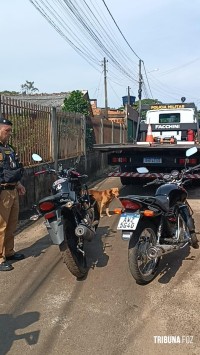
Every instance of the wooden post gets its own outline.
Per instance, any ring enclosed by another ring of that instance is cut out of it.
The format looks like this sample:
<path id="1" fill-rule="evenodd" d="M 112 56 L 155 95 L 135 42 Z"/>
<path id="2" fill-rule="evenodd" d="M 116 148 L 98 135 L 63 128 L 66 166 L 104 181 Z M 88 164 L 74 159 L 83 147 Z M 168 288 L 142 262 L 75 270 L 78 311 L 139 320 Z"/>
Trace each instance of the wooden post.
<path id="1" fill-rule="evenodd" d="M 85 172 L 87 172 L 87 154 L 86 139 L 86 117 L 84 115 L 81 117 L 82 133 L 82 145 L 83 149 L 82 149 L 84 156 L 84 160 L 85 164 L 84 169 L 85 167 Z"/>
<path id="2" fill-rule="evenodd" d="M 104 139 L 103 135 L 104 127 L 103 120 L 101 117 L 101 121 L 100 136 L 100 144 L 103 144 L 104 143 Z"/>
<path id="3" fill-rule="evenodd" d="M 58 166 L 58 130 L 56 116 L 56 107 L 52 107 L 51 110 L 51 148 L 52 150 L 51 155 L 53 159 L 54 163 L 54 168 L 57 172 Z"/>
<path id="4" fill-rule="evenodd" d="M 112 132 L 111 143 L 114 143 L 114 123 L 112 120 Z"/>

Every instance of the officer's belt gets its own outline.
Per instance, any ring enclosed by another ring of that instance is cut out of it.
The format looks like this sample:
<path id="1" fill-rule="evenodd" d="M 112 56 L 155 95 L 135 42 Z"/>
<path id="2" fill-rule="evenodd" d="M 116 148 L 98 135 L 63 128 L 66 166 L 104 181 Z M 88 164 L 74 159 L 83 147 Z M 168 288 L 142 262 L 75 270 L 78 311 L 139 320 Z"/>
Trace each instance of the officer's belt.
<path id="1" fill-rule="evenodd" d="M 0 190 L 14 190 L 16 187 L 16 183 L 11 184 L 13 183 L 9 184 L 0 184 Z"/>

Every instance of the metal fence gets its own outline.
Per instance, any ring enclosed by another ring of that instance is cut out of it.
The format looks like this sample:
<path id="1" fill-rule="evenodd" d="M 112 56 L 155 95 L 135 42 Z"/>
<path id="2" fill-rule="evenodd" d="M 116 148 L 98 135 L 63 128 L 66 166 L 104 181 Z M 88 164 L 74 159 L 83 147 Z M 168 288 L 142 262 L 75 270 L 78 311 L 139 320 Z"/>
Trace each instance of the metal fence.
<path id="1" fill-rule="evenodd" d="M 76 156 L 80 155 L 84 155 L 84 126 L 85 117 L 83 115 L 67 112 L 60 111 L 56 111 L 57 129 L 58 151 L 58 159 L 70 158 Z"/>
<path id="2" fill-rule="evenodd" d="M 79 155 L 85 155 L 87 151 L 93 149 L 93 144 L 114 143 L 126 143 L 126 129 L 123 125 L 103 119 L 87 117 L 77 113 L 68 113 L 51 107 L 47 107 L 0 95 L 0 115 L 12 121 L 13 125 L 13 132 L 10 143 L 17 151 L 21 161 L 25 167 L 35 164 L 34 163 L 31 156 L 33 152 L 41 155 L 44 161 L 55 161 L 55 159 L 66 159 L 75 157 Z"/>
<path id="3" fill-rule="evenodd" d="M 51 161 L 51 111 L 49 107 L 44 107 L 19 100 L 13 99 L 8 97 L 0 96 L 0 111 L 1 115 L 7 119 L 11 120 L 13 124 L 13 131 L 10 143 L 17 151 L 21 161 L 23 162 L 24 166 L 28 166 L 33 164 L 31 156 L 33 152 L 37 152 L 38 154 L 42 156 L 45 161 Z"/>

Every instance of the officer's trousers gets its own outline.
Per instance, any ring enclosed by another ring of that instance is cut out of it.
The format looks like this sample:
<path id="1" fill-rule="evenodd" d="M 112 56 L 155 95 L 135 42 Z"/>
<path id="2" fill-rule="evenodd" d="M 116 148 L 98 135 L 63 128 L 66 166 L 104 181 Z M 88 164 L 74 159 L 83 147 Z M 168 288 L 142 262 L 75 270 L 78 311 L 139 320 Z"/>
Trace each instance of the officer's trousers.
<path id="1" fill-rule="evenodd" d="M 19 208 L 19 198 L 18 193 L 16 189 L 12 190 L 2 190 L 0 194 L 0 263 L 5 261 L 6 257 L 10 256 L 14 254 L 14 233 L 17 227 L 18 222 Z"/>

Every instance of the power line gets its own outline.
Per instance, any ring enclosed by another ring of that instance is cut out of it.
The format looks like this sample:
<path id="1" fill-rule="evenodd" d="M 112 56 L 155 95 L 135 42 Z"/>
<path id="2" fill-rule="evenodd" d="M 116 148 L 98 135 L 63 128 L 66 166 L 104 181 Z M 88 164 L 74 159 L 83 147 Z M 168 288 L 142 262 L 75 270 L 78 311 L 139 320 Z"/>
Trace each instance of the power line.
<path id="1" fill-rule="evenodd" d="M 147 82 L 148 87 L 152 98 L 153 98 L 153 96 L 150 86 L 149 81 L 147 75 L 146 69 L 143 61 L 142 60 L 144 71 L 145 71 L 145 75 Z"/>
<path id="2" fill-rule="evenodd" d="M 118 85 L 122 85 L 122 81 L 126 78 L 129 82 L 123 85 L 130 85 L 130 81 L 139 84 L 139 80 L 136 76 L 138 74 L 134 68 L 130 68 L 129 61 L 127 60 L 128 56 L 124 49 L 120 45 L 120 41 L 116 40 L 117 36 L 111 30 L 110 21 L 102 21 L 100 20 L 106 18 L 104 14 L 103 18 L 100 13 L 100 8 L 97 8 L 91 0 L 82 0 L 82 2 L 74 0 L 29 0 L 32 4 L 58 33 L 67 41 L 69 45 L 91 65 L 97 70 L 100 71 L 100 62 L 95 51 L 98 51 L 102 56 L 106 56 L 109 60 L 110 65 L 119 73 L 116 74 L 110 70 L 111 75 L 114 79 L 108 78 Z M 143 62 L 131 46 L 125 37 L 107 6 L 106 2 L 102 0 L 103 4 L 107 11 L 109 18 L 111 17 L 115 26 L 133 54 L 144 64 Z M 144 87 L 144 90 L 147 95 L 149 89 L 152 98 L 153 97 L 144 65 L 145 74 L 147 82 L 147 87 Z M 89 5 L 88 2 L 92 5 L 92 9 Z M 119 78 L 121 83 L 118 82 Z"/>
<path id="3" fill-rule="evenodd" d="M 105 37 L 105 36 L 100 34 L 98 30 L 94 28 L 94 26 L 93 22 L 91 22 L 89 17 L 88 16 L 88 11 L 83 12 L 83 6 L 81 9 L 82 11 L 79 11 L 80 7 L 76 6 L 76 1 L 74 0 L 72 4 L 72 0 L 64 0 L 64 1 L 69 8 L 72 13 L 78 20 L 83 27 L 89 34 L 91 36 L 95 43 L 97 43 L 100 48 L 111 60 L 114 66 L 115 66 L 128 77 L 133 80 L 135 80 L 128 72 L 120 63 L 114 56 L 108 48 L 110 47 L 108 45 L 106 48 Z M 87 19 L 87 22 L 84 20 Z"/>
<path id="4" fill-rule="evenodd" d="M 108 79 L 108 83 L 112 90 L 116 96 L 117 98 L 121 100 L 121 96 L 120 98 L 119 96 L 114 89 L 109 80 Z"/>
<path id="5" fill-rule="evenodd" d="M 102 0 L 106 8 L 115 24 L 122 36 L 127 44 L 131 50 L 135 55 L 138 59 L 141 59 L 136 53 L 130 45 L 123 34 L 117 23 L 111 13 L 109 9 L 104 0 Z"/>
<path id="6" fill-rule="evenodd" d="M 180 89 L 173 86 L 173 88 L 176 90 L 174 91 L 173 92 L 167 84 L 164 85 L 164 89 L 163 86 L 163 84 L 159 79 L 155 78 L 150 80 L 154 81 L 153 82 L 152 86 L 154 87 L 154 92 L 155 90 L 162 94 L 164 94 L 176 100 L 178 95 L 179 97 L 183 96 L 183 91 L 179 90 Z M 186 92 L 184 89 L 184 93 Z"/>
<path id="7" fill-rule="evenodd" d="M 80 55 L 92 66 L 96 69 L 97 69 L 94 65 L 94 64 L 98 64 L 98 60 L 95 58 L 85 50 L 85 47 L 82 47 L 82 50 L 79 42 L 79 47 L 71 40 L 67 37 L 64 33 L 55 23 L 52 19 L 46 12 L 39 4 L 37 0 L 29 0 L 33 5 L 49 23 L 64 39 L 66 41 L 67 41 L 70 46 Z M 43 1 L 41 1 L 48 11 L 49 11 L 52 16 L 56 17 L 56 15 L 57 13 L 50 9 L 45 5 Z M 61 20 L 57 21 L 61 24 Z M 73 35 L 72 38 L 73 40 Z"/>
<path id="8" fill-rule="evenodd" d="M 117 42 L 112 39 L 116 37 L 112 36 L 110 31 L 106 31 L 108 30 L 108 28 L 107 24 L 99 13 L 97 10 L 97 12 L 98 18 L 86 2 L 87 1 L 83 0 L 87 8 L 91 14 L 92 16 L 92 24 L 95 21 L 99 29 L 98 34 L 100 35 L 104 42 L 106 42 L 106 37 L 110 42 L 109 47 L 111 43 L 112 45 L 112 51 L 116 53 L 114 54 L 117 56 L 121 56 L 124 61 L 125 59 L 124 65 L 122 66 L 126 67 L 127 59 L 128 59 L 127 56 Z M 99 32 L 100 31 L 102 31 L 103 29 L 103 33 Z M 101 22 L 98 20 L 101 19 Z M 93 8 L 95 8 L 94 6 L 93 4 Z M 104 27 L 103 25 L 104 23 Z"/>
<path id="9" fill-rule="evenodd" d="M 132 81 L 138 81 L 132 76 L 130 68 L 126 67 L 126 63 L 122 65 L 116 55 L 114 56 L 108 48 L 110 47 L 110 43 L 106 42 L 105 46 L 105 28 L 104 31 L 104 36 L 94 27 L 94 23 L 91 22 L 87 15 L 88 11 L 88 4 L 86 11 L 84 6 L 87 2 L 82 3 L 82 8 L 77 4 L 75 0 L 73 1 L 64 0 L 64 5 L 62 1 L 54 1 L 54 5 L 57 5 L 57 2 L 62 8 L 62 16 L 58 14 L 58 12 L 54 10 L 51 4 L 47 0 L 45 5 L 45 2 L 41 0 L 42 7 L 37 0 L 29 0 L 36 8 L 57 31 L 57 32 L 67 40 L 70 45 L 90 62 L 92 61 L 97 64 L 97 60 L 94 56 L 94 47 L 90 49 L 87 46 L 87 51 L 84 51 L 83 43 L 80 44 L 79 40 L 75 33 L 70 33 L 70 29 L 67 25 L 65 20 L 63 20 L 63 15 L 67 10 L 71 12 L 71 19 L 69 15 L 70 21 L 76 22 L 77 28 L 80 24 L 84 30 L 85 35 L 87 36 L 87 33 L 91 37 L 94 42 L 95 47 L 97 44 L 101 51 L 102 55 L 105 54 L 111 59 L 112 65 L 124 75 Z M 65 35 L 63 31 L 60 27 L 61 27 L 65 30 L 68 29 L 68 36 Z M 69 37 L 73 34 L 73 42 Z M 115 52 L 119 55 L 121 51 Z M 81 34 L 84 31 L 80 31 Z M 113 47 L 114 42 L 112 42 Z M 46 12 L 49 11 L 49 14 Z M 103 41 L 100 39 L 103 38 Z M 52 16 L 54 19 L 53 21 Z"/>
<path id="10" fill-rule="evenodd" d="M 99 82 L 99 83 L 96 89 L 95 90 L 93 97 L 94 96 L 95 96 L 96 91 L 98 94 L 100 86 L 103 74 L 103 69 L 100 75 Z"/>
<path id="11" fill-rule="evenodd" d="M 200 59 L 200 58 L 197 58 L 191 61 L 186 63 L 174 68 L 172 68 L 168 70 L 161 73 L 160 72 L 160 76 L 163 76 L 171 73 L 175 71 L 177 71 L 196 62 L 197 61 L 199 61 Z"/>

